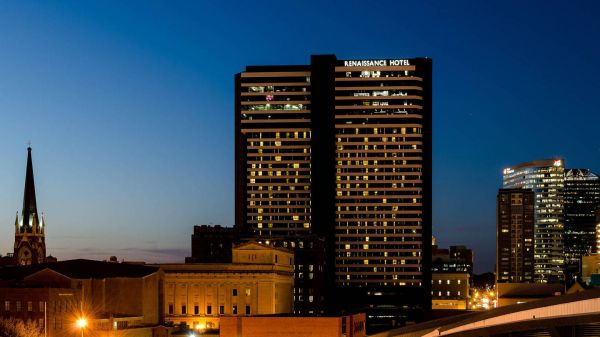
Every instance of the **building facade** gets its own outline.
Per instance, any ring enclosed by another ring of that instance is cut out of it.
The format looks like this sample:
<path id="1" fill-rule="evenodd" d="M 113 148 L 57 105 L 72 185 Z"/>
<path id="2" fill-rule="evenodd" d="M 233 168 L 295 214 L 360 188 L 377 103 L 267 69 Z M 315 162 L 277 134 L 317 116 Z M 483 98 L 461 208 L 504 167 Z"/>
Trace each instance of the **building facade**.
<path id="1" fill-rule="evenodd" d="M 496 283 L 529 283 L 534 281 L 534 240 L 535 194 L 531 189 L 500 189 L 497 198 L 497 224 L 496 245 L 497 249 L 496 256 Z"/>
<path id="2" fill-rule="evenodd" d="M 236 76 L 236 225 L 245 235 L 267 239 L 274 237 L 313 234 L 325 238 L 326 262 L 326 283 L 331 300 L 326 300 L 329 306 L 373 308 L 380 306 L 421 310 L 430 306 L 431 216 L 431 59 L 338 60 L 334 55 L 312 55 L 310 65 L 284 66 L 248 66 L 245 71 Z M 390 296 L 372 297 L 372 293 L 384 293 Z"/>
<path id="3" fill-rule="evenodd" d="M 45 221 L 44 216 L 38 213 L 37 207 L 31 151 L 31 147 L 28 147 L 28 156 L 27 160 L 25 184 L 22 213 L 20 219 L 17 213 L 15 221 L 15 231 L 14 250 L 13 257 L 17 265 L 27 265 L 44 263 L 46 258 L 45 235 Z"/>
<path id="4" fill-rule="evenodd" d="M 470 287 L 470 273 L 434 272 L 432 274 L 432 309 L 437 310 L 466 310 L 468 307 Z"/>
<path id="5" fill-rule="evenodd" d="M 503 169 L 503 188 L 524 188 L 533 190 L 535 197 L 534 242 L 534 281 L 542 283 L 555 283 L 564 281 L 564 247 L 563 243 L 564 221 L 564 199 L 563 195 L 564 185 L 564 163 L 563 159 L 556 159 L 538 160 L 529 162 Z"/>
<path id="6" fill-rule="evenodd" d="M 325 260 L 325 243 L 324 239 L 315 235 L 295 235 L 293 236 L 275 238 L 259 241 L 260 242 L 275 247 L 280 247 L 291 250 L 294 255 L 294 313 L 297 315 L 319 315 L 325 313 L 325 298 L 326 292 L 325 283 L 326 279 L 324 262 Z"/>
<path id="7" fill-rule="evenodd" d="M 565 171 L 564 206 L 565 223 L 564 240 L 565 262 L 568 279 L 572 279 L 572 276 L 580 273 L 581 257 L 596 252 L 596 210 L 600 204 L 600 177 L 589 170 L 585 169 L 569 169 Z"/>
<path id="8" fill-rule="evenodd" d="M 165 289 L 163 302 L 166 321 L 179 325 L 183 325 L 200 332 L 219 329 L 220 318 L 224 316 L 238 317 L 245 316 L 293 313 L 294 257 L 290 251 L 271 247 L 257 243 L 246 243 L 235 247 L 232 252 L 232 263 L 203 263 L 165 264 L 159 265 L 165 275 Z"/>
<path id="9" fill-rule="evenodd" d="M 436 310 L 440 309 L 449 310 L 466 310 L 468 306 L 473 268 L 473 251 L 465 246 L 451 246 L 447 249 L 438 248 L 433 238 L 432 242 L 433 246 L 431 270 L 432 268 L 432 287 L 431 291 L 432 301 L 432 309 Z"/>
<path id="10" fill-rule="evenodd" d="M 293 317 L 279 316 L 257 317 L 226 317 L 222 319 L 222 326 L 219 337 L 260 337 L 264 336 L 275 337 L 286 337 L 290 336 L 301 337 L 362 337 L 366 336 L 366 319 L 365 314 L 350 315 L 333 317 Z"/>
<path id="11" fill-rule="evenodd" d="M 600 286 L 600 254 L 596 253 L 582 256 L 582 267 L 581 278 L 583 282 L 589 285 Z M 592 282 L 592 277 L 594 279 Z"/>
<path id="12" fill-rule="evenodd" d="M 77 320 L 83 318 L 88 322 L 85 328 L 86 336 L 114 336 L 153 337 L 161 329 L 160 325 L 164 322 L 161 301 L 163 281 L 162 272 L 156 267 L 84 260 L 71 260 L 54 263 L 9 267 L 0 269 L 0 313 L 1 317 L 33 322 L 50 337 L 71 337 L 80 336 L 80 329 L 76 325 Z"/>

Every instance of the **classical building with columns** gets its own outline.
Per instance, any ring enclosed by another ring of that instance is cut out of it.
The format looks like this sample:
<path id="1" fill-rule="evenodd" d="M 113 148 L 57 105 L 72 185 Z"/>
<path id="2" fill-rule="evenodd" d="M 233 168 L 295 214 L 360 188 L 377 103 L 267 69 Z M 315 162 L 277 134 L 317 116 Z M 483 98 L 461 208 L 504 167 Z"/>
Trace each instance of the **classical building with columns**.
<path id="1" fill-rule="evenodd" d="M 179 325 L 183 324 L 194 330 L 202 331 L 206 330 L 219 329 L 220 316 L 245 316 L 293 313 L 294 257 L 290 251 L 253 242 L 248 242 L 232 248 L 232 263 L 205 263 L 165 264 L 159 265 L 165 274 L 164 307 L 166 321 Z"/>

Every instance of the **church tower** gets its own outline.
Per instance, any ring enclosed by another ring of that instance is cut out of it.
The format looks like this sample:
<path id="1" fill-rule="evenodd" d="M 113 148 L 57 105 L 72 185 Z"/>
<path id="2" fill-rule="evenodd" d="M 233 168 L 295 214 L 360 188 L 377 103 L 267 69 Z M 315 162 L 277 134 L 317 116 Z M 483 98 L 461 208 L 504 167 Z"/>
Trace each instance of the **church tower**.
<path id="1" fill-rule="evenodd" d="M 14 255 L 17 265 L 27 265 L 44 263 L 46 259 L 45 236 L 45 221 L 43 215 L 40 217 L 37 210 L 32 162 L 31 147 L 28 147 L 28 153 L 24 194 L 23 207 L 21 217 L 17 214 L 15 222 L 15 232 Z"/>

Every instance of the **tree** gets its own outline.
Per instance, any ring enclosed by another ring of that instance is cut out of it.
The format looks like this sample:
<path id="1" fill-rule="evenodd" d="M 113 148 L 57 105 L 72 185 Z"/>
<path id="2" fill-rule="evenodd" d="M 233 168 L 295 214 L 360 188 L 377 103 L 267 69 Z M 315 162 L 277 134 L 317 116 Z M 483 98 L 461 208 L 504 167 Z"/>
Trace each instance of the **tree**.
<path id="1" fill-rule="evenodd" d="M 0 337 L 43 337 L 43 328 L 38 326 L 33 322 L 29 320 L 26 321 L 14 319 L 0 319 Z"/>

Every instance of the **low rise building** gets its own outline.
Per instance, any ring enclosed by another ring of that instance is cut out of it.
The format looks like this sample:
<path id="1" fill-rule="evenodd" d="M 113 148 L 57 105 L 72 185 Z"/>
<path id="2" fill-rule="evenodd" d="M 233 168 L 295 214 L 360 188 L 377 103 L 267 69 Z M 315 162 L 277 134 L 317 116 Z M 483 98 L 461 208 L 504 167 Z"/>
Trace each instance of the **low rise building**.
<path id="1" fill-rule="evenodd" d="M 260 337 L 264 336 L 275 337 L 286 337 L 290 336 L 299 337 L 362 337 L 366 336 L 366 315 L 363 313 L 354 315 L 330 317 L 289 317 L 283 316 L 249 317 L 223 317 L 221 324 L 220 337 Z"/>
<path id="2" fill-rule="evenodd" d="M 165 273 L 165 289 L 163 303 L 166 314 L 166 321 L 199 331 L 220 329 L 220 318 L 225 317 L 237 317 L 259 315 L 284 314 L 293 313 L 294 255 L 286 249 L 272 247 L 254 242 L 248 242 L 232 248 L 232 263 L 204 263 L 164 264 L 158 265 Z"/>
<path id="3" fill-rule="evenodd" d="M 502 307 L 515 304 L 521 304 L 561 295 L 565 290 L 564 285 L 560 284 L 527 283 L 526 283 L 497 283 L 497 306 Z"/>
<path id="4" fill-rule="evenodd" d="M 2 317 L 34 322 L 50 337 L 59 337 L 79 336 L 81 328 L 76 326 L 77 319 L 85 319 L 86 324 L 84 329 L 95 336 L 118 336 L 151 337 L 165 331 L 161 325 L 164 318 L 159 295 L 162 294 L 163 274 L 159 268 L 146 266 L 84 260 L 70 260 L 62 262 L 0 268 L 0 313 Z"/>
<path id="5" fill-rule="evenodd" d="M 585 284 L 596 286 L 600 286 L 600 254 L 592 254 L 590 255 L 582 256 L 582 280 Z"/>
<path id="6" fill-rule="evenodd" d="M 466 310 L 467 308 L 469 292 L 470 287 L 469 282 L 470 275 L 467 273 L 432 273 L 432 309 Z"/>
<path id="7" fill-rule="evenodd" d="M 473 268 L 473 251 L 463 246 L 451 246 L 447 249 L 438 248 L 433 238 L 432 269 L 432 309 L 465 310 L 468 308 L 470 285 L 470 281 Z"/>

